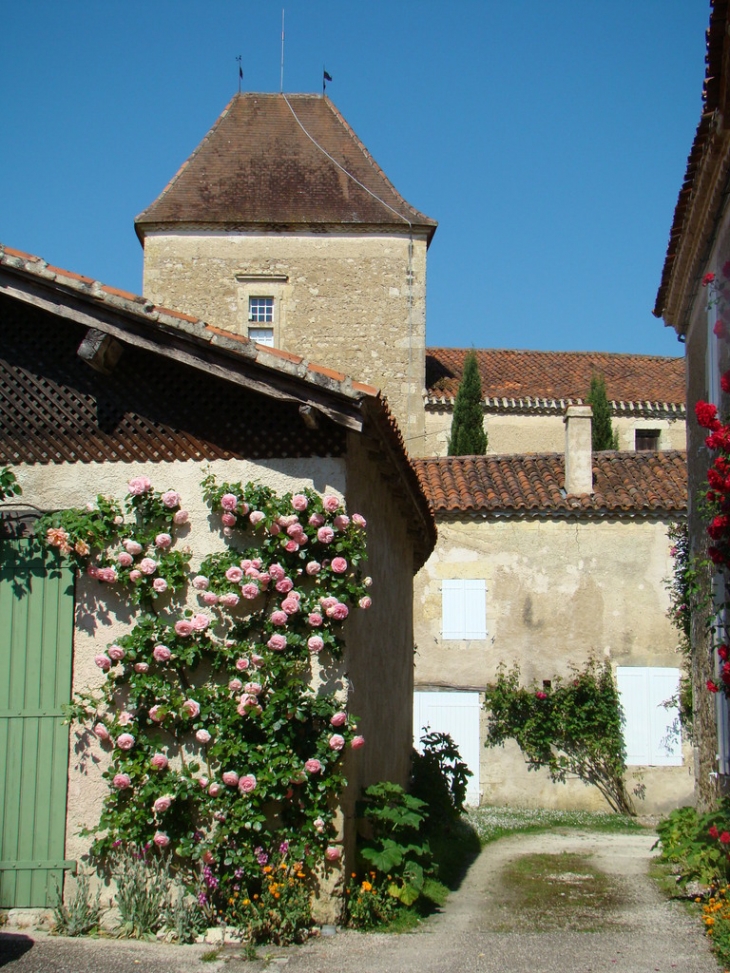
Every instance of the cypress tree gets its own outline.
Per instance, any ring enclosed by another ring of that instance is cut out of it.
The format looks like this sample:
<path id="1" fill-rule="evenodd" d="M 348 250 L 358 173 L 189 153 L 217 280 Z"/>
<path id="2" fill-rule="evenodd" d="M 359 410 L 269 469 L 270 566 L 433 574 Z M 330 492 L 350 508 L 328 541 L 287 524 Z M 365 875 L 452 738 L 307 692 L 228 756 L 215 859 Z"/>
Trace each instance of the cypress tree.
<path id="1" fill-rule="evenodd" d="M 618 449 L 618 432 L 612 428 L 610 404 L 607 397 L 604 379 L 602 375 L 594 375 L 591 379 L 590 391 L 587 400 L 593 411 L 592 424 L 592 448 L 594 452 L 606 450 Z"/>
<path id="2" fill-rule="evenodd" d="M 454 410 L 448 452 L 449 456 L 482 455 L 486 453 L 488 439 L 483 426 L 482 391 L 476 355 L 472 350 L 465 358 L 462 379 L 457 394 Z"/>

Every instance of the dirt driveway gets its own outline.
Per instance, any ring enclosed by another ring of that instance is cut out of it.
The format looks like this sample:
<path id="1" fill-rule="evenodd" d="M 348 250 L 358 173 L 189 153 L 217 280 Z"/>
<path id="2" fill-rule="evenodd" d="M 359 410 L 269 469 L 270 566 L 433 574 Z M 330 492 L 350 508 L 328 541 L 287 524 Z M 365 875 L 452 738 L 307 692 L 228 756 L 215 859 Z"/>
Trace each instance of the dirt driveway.
<path id="1" fill-rule="evenodd" d="M 418 932 L 401 936 L 344 932 L 294 948 L 263 950 L 259 961 L 246 962 L 235 947 L 228 947 L 215 960 L 200 960 L 207 948 L 67 940 L 38 937 L 21 953 L 19 940 L 0 942 L 0 965 L 4 973 L 198 973 L 256 973 L 263 969 L 286 969 L 286 973 L 575 973 L 713 973 L 719 971 L 699 925 L 678 902 L 666 902 L 647 877 L 653 837 L 645 833 L 620 835 L 568 831 L 501 839 L 484 850 L 442 912 L 430 918 Z"/>

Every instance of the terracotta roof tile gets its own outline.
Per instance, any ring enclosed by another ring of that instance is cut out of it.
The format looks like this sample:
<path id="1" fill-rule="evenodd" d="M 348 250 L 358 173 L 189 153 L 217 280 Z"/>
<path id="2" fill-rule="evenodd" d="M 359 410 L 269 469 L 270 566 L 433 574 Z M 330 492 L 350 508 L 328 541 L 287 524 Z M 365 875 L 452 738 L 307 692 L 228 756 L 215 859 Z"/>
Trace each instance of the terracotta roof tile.
<path id="1" fill-rule="evenodd" d="M 197 148 L 158 197 L 134 222 L 141 240 L 148 225 L 190 223 L 234 226 L 259 225 L 404 225 L 408 223 L 424 228 L 430 238 L 438 224 L 412 207 L 400 195 L 328 98 L 309 94 L 274 94 L 240 93 L 235 96 Z"/>
<path id="2" fill-rule="evenodd" d="M 595 374 L 603 374 L 609 400 L 626 403 L 664 403 L 683 407 L 686 396 L 683 358 L 592 352 L 560 352 L 494 349 L 475 349 L 485 399 L 530 400 L 571 400 L 575 403 L 585 400 L 590 388 L 591 377 Z M 428 348 L 426 355 L 426 384 L 428 397 L 436 401 L 449 401 L 456 396 L 463 371 L 464 358 L 470 349 Z"/>
<path id="3" fill-rule="evenodd" d="M 601 516 L 610 515 L 627 516 L 669 514 L 683 515 L 686 511 L 687 499 L 686 453 L 678 451 L 652 452 L 607 452 L 596 453 L 593 458 L 594 493 L 584 495 L 564 495 L 564 456 L 559 454 L 447 457 L 416 459 L 412 462 L 425 493 L 437 514 L 474 513 L 491 513 L 496 515 Z"/>

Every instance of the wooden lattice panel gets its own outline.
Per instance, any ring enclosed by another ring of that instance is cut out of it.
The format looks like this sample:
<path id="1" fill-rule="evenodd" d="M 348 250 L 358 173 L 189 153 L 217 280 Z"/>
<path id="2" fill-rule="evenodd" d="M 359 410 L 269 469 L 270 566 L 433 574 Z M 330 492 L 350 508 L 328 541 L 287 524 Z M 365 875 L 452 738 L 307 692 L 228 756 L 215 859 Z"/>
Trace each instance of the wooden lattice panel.
<path id="1" fill-rule="evenodd" d="M 295 403 L 283 402 L 135 347 L 127 346 L 111 375 L 101 375 L 78 357 L 77 350 L 87 330 L 83 326 L 5 297 L 0 297 L 0 464 L 119 461 L 123 462 L 321 456 L 341 456 L 345 447 L 345 431 L 322 415 L 315 430 L 306 428 Z"/>

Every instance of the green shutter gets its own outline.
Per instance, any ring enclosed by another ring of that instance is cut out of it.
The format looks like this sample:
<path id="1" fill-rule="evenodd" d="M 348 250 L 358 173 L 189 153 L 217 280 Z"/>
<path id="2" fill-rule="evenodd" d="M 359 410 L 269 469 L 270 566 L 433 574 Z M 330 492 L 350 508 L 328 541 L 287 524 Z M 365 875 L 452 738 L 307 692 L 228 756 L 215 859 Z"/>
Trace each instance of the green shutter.
<path id="1" fill-rule="evenodd" d="M 69 730 L 62 723 L 61 706 L 71 700 L 73 625 L 73 573 L 67 566 L 60 566 L 53 556 L 33 549 L 30 540 L 2 540 L 0 552 L 0 908 L 21 907 L 45 907 L 51 904 L 54 882 L 62 886 L 63 870 L 74 864 L 64 860 Z"/>

